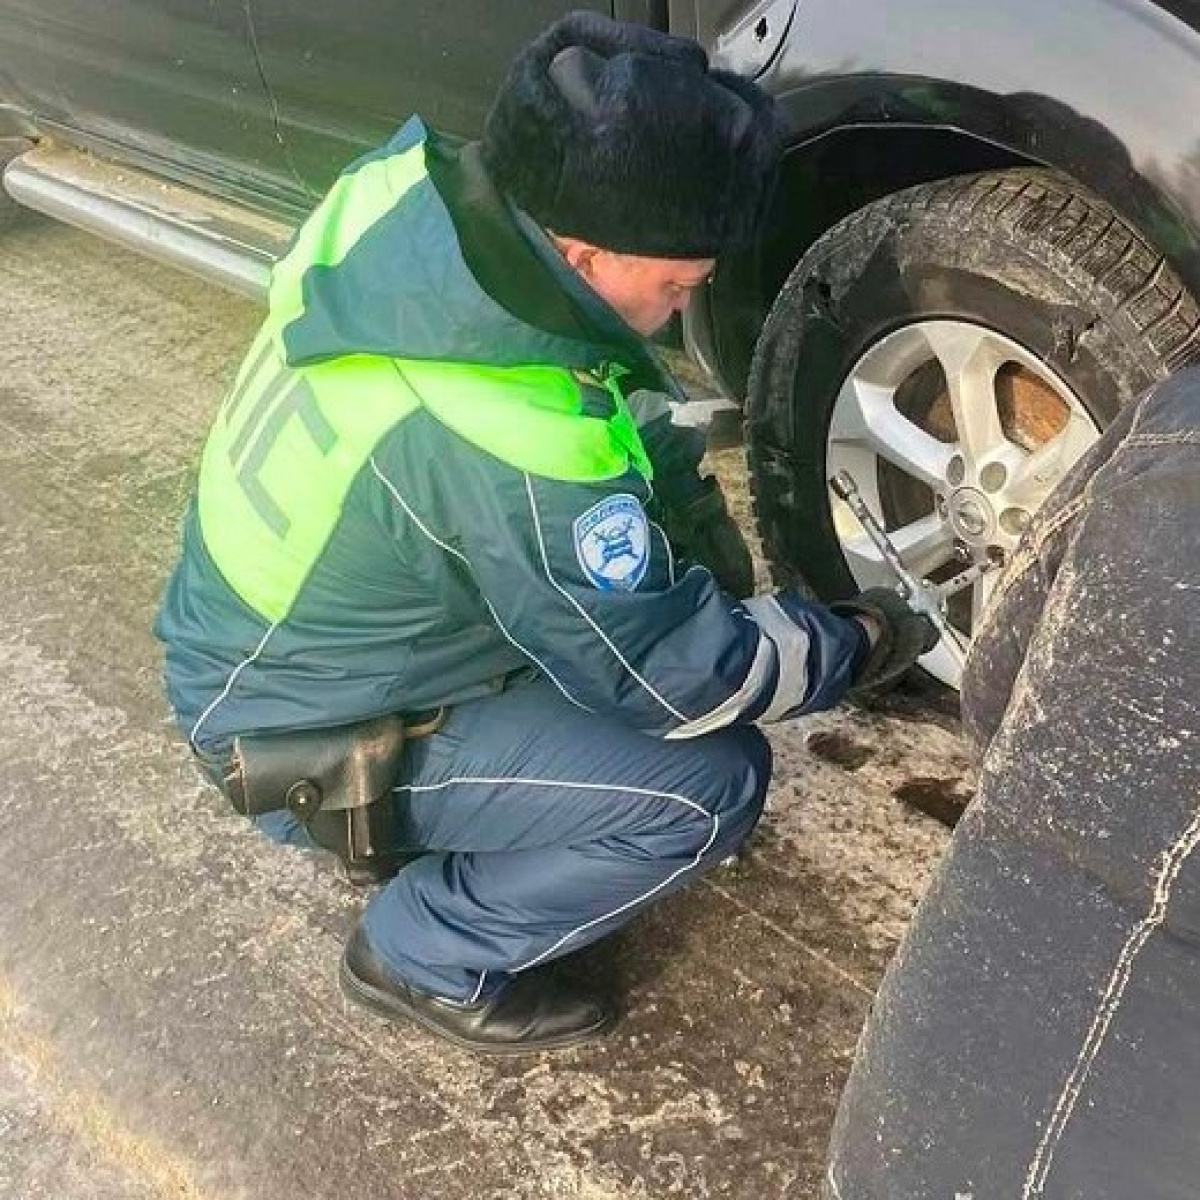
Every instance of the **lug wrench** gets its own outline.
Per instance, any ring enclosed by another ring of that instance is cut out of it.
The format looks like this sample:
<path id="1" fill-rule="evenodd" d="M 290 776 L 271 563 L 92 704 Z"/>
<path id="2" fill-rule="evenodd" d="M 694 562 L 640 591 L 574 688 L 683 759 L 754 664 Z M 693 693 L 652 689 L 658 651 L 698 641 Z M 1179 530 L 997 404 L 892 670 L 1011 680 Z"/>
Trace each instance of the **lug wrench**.
<path id="1" fill-rule="evenodd" d="M 828 481 L 832 490 L 849 508 L 882 557 L 885 563 L 897 580 L 897 590 L 912 610 L 930 620 L 951 649 L 964 657 L 968 649 L 962 634 L 950 624 L 946 614 L 946 598 L 972 584 L 996 564 L 989 562 L 975 564 L 941 585 L 935 585 L 916 577 L 904 564 L 895 546 L 863 500 L 855 481 L 847 471 L 840 471 Z"/>

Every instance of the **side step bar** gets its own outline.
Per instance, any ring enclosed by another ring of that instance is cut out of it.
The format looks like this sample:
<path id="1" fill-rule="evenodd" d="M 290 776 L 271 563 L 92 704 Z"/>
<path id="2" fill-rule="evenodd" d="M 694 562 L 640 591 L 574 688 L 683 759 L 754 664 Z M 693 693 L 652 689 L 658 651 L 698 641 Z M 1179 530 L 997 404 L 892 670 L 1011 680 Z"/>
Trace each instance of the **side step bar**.
<path id="1" fill-rule="evenodd" d="M 271 264 L 283 253 L 294 230 L 289 226 L 125 166 L 117 166 L 80 150 L 42 144 L 11 160 L 3 173 L 3 188 L 20 204 L 129 247 L 146 256 L 193 273 L 261 303 L 265 298 Z"/>

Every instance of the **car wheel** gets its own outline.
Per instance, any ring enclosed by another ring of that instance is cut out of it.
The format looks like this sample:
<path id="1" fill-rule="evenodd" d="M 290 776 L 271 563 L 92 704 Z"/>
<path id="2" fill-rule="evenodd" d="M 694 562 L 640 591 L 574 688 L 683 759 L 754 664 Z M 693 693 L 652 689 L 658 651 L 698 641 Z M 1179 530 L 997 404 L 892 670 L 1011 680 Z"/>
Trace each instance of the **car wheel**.
<path id="1" fill-rule="evenodd" d="M 827 601 L 894 579 L 844 503 L 833 497 L 826 482 L 835 471 L 848 471 L 913 573 L 948 590 L 948 616 L 965 644 L 1031 514 L 1128 399 L 1197 356 L 1200 345 L 1200 309 L 1161 255 L 1101 200 L 1048 172 L 1021 169 L 946 180 L 896 193 L 855 212 L 821 238 L 798 263 L 778 297 L 760 336 L 750 377 L 746 429 L 756 518 L 777 582 L 806 584 Z M 958 686 L 964 654 L 944 641 L 921 664 L 946 685 Z"/>

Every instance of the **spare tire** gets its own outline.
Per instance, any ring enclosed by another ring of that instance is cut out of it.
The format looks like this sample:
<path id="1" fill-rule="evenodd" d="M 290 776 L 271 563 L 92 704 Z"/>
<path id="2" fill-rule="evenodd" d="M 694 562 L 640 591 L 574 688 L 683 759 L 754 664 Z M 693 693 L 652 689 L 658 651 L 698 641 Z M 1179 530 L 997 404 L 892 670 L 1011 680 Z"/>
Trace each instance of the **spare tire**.
<path id="1" fill-rule="evenodd" d="M 1049 171 L 1019 169 L 949 179 L 899 192 L 853 213 L 815 243 L 792 272 L 773 306 L 758 343 L 750 377 L 746 429 L 755 513 L 767 556 L 779 583 L 806 582 L 823 600 L 841 599 L 865 586 L 894 582 L 844 504 L 833 499 L 826 482 L 834 471 L 847 470 L 915 573 L 936 583 L 983 571 L 949 601 L 949 616 L 967 641 L 1006 558 L 1033 511 L 1126 401 L 1200 355 L 1200 308 L 1163 257 L 1103 201 Z M 922 662 L 936 678 L 957 687 L 963 656 L 944 643 Z"/>

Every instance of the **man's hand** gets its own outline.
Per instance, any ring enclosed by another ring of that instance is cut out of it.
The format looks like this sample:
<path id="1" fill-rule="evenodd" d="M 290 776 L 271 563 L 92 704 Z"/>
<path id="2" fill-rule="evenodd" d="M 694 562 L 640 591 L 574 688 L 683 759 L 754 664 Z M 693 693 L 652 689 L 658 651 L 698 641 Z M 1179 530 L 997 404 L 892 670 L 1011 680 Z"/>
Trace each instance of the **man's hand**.
<path id="1" fill-rule="evenodd" d="M 921 656 L 932 650 L 938 644 L 939 634 L 927 617 L 913 612 L 895 591 L 882 587 L 868 590 L 850 600 L 831 604 L 831 610 L 841 616 L 858 619 L 866 628 L 871 647 L 856 675 L 848 695 L 853 701 L 870 702 L 893 688 Z M 879 632 L 874 636 L 872 626 Z"/>
<path id="2" fill-rule="evenodd" d="M 679 554 L 709 568 L 724 591 L 738 599 L 749 597 L 754 589 L 754 571 L 750 551 L 741 530 L 729 514 L 724 497 L 716 480 L 710 476 L 702 479 L 696 495 L 684 503 L 663 503 L 663 525 L 669 539 Z"/>

